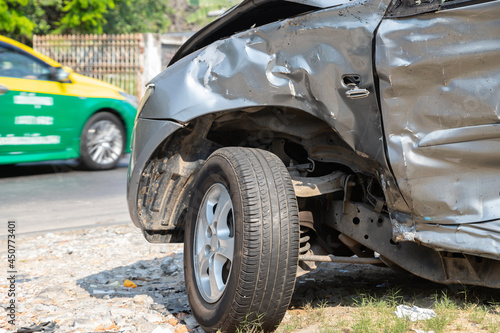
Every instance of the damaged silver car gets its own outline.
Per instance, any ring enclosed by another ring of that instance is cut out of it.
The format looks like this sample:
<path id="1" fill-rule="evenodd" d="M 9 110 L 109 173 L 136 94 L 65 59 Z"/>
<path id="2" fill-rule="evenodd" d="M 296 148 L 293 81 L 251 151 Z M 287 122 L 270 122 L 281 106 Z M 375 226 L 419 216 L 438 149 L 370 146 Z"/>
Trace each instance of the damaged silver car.
<path id="1" fill-rule="evenodd" d="M 150 243 L 184 242 L 186 289 L 193 314 L 204 329 L 231 332 L 245 319 L 259 318 L 265 331 L 273 330 L 282 319 L 292 296 L 296 276 L 312 271 L 319 262 L 363 263 L 398 267 L 430 280 L 445 284 L 467 284 L 500 288 L 500 102 L 500 1 L 476 0 L 295 0 L 281 1 L 247 0 L 237 6 L 187 40 L 166 69 L 149 83 L 137 117 L 128 181 L 128 202 L 132 220 Z"/>

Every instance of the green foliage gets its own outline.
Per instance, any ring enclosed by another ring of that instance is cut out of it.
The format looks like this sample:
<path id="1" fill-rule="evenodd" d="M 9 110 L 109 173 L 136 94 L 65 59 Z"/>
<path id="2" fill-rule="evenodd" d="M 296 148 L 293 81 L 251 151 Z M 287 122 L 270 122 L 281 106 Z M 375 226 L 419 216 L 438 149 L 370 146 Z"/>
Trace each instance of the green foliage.
<path id="1" fill-rule="evenodd" d="M 25 37 L 31 38 L 32 34 L 65 33 L 103 33 L 103 26 L 106 22 L 106 14 L 115 7 L 115 0 L 39 0 L 35 1 L 23 0 L 0 0 L 0 33 L 18 39 Z M 129 1 L 127 0 L 116 0 L 119 1 Z"/>
<path id="2" fill-rule="evenodd" d="M 203 25 L 207 24 L 215 19 L 215 17 L 209 17 L 209 13 L 220 10 L 227 9 L 239 3 L 241 1 L 229 0 L 187 0 L 190 5 L 197 9 L 191 14 L 186 17 L 187 23 L 194 24 Z"/>
<path id="3" fill-rule="evenodd" d="M 12 36 L 18 35 L 23 36 L 31 36 L 32 32 L 35 27 L 35 23 L 25 16 L 23 9 L 28 3 L 28 0 L 0 0 L 0 33 Z"/>
<path id="4" fill-rule="evenodd" d="M 114 11 L 109 11 L 106 16 L 107 22 L 103 27 L 104 32 L 111 34 L 134 33 L 143 33 L 147 32 L 160 33 L 166 32 L 171 24 L 169 16 L 173 14 L 172 9 L 168 6 L 169 0 L 126 0 L 117 2 Z"/>
<path id="5" fill-rule="evenodd" d="M 36 23 L 36 25 L 32 32 L 35 34 L 47 34 L 55 30 L 59 26 L 58 23 L 63 15 L 64 14 L 62 10 L 64 6 L 63 0 L 38 0 L 36 1 L 29 1 L 27 6 L 25 8 L 25 14 L 27 18 Z"/>
<path id="6" fill-rule="evenodd" d="M 228 9 L 242 0 L 95 0 L 0 0 L 0 33 L 19 40 L 31 39 L 33 34 L 84 34 L 93 33 L 98 34 L 105 33 L 112 34 L 146 32 L 162 33 L 169 31 L 195 30 L 215 19 L 215 17 L 207 17 L 210 12 Z"/>
<path id="7" fill-rule="evenodd" d="M 32 34 L 41 34 L 62 33 L 66 34 L 91 33 L 99 34 L 104 33 L 113 34 L 143 32 L 166 32 L 171 23 L 169 16 L 173 10 L 168 6 L 169 0 L 39 0 L 35 1 L 25 0 L 0 0 L 0 33 L 16 39 L 31 38 Z"/>
<path id="8" fill-rule="evenodd" d="M 60 33 L 96 33 L 100 34 L 103 33 L 103 24 L 107 23 L 105 16 L 109 9 L 113 9 L 115 6 L 114 0 L 69 0 L 61 10 L 66 13 L 60 20 L 60 26 L 53 32 Z"/>

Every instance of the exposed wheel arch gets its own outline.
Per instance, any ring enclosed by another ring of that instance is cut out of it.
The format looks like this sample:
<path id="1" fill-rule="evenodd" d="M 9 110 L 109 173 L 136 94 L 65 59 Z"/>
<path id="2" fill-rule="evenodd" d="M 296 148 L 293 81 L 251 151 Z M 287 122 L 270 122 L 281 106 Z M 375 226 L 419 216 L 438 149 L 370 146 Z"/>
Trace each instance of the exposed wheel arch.
<path id="1" fill-rule="evenodd" d="M 215 142 L 222 146 L 240 146 L 258 148 L 271 151 L 276 154 L 287 164 L 287 160 L 277 145 L 276 140 L 284 140 L 296 148 L 303 149 L 305 154 L 319 162 L 341 164 L 346 166 L 355 172 L 359 172 L 375 174 L 374 170 L 378 167 L 377 163 L 366 156 L 362 156 L 354 151 L 341 137 L 336 130 L 321 119 L 305 111 L 285 107 L 264 106 L 244 109 L 215 115 L 209 131 L 207 133 L 207 139 Z"/>
<path id="2" fill-rule="evenodd" d="M 181 242 L 193 178 L 210 154 L 219 148 L 226 147 L 242 147 L 257 148 L 269 151 L 278 156 L 288 167 L 313 160 L 317 169 L 310 176 L 319 177 L 340 169 L 349 172 L 369 174 L 375 176 L 377 168 L 377 163 L 354 152 L 327 123 L 303 111 L 294 109 L 265 106 L 254 108 L 212 114 L 196 118 L 183 128 L 179 129 L 163 141 L 149 159 L 140 180 L 137 202 L 139 220 L 145 236 L 151 242 Z"/>

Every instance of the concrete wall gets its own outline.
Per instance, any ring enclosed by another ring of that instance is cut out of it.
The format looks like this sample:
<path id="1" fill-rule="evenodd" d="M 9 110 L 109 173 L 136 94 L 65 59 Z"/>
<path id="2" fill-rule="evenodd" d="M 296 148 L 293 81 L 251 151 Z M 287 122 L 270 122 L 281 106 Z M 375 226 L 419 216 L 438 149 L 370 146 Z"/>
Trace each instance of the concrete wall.
<path id="1" fill-rule="evenodd" d="M 145 85 L 153 78 L 166 68 L 170 60 L 179 47 L 194 33 L 191 32 L 183 32 L 179 33 L 166 33 L 162 34 L 146 33 L 143 34 L 143 46 L 141 50 L 142 58 L 142 69 L 140 91 L 140 96 L 142 96 L 145 91 Z"/>

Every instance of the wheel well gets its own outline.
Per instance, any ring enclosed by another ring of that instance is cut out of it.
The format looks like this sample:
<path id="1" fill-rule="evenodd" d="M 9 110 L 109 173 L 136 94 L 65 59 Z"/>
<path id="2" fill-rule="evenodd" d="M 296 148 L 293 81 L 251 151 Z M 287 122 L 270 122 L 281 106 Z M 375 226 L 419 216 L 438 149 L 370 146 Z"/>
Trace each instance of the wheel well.
<path id="1" fill-rule="evenodd" d="M 322 176 L 331 172 L 333 168 L 338 170 L 347 168 L 354 172 L 373 173 L 373 162 L 356 154 L 328 124 L 322 120 L 304 111 L 290 108 L 266 107 L 261 107 L 213 115 L 213 120 L 206 135 L 207 139 L 214 142 L 223 147 L 236 146 L 258 148 L 272 152 L 278 156 L 286 165 L 308 163 L 311 159 L 315 161 L 316 171 L 309 176 Z"/>
<path id="2" fill-rule="evenodd" d="M 193 120 L 186 126 L 167 138 L 158 148 L 148 162 L 139 183 L 138 211 L 145 237 L 151 242 L 181 241 L 184 227 L 184 220 L 189 207 L 189 200 L 193 180 L 207 158 L 216 150 L 223 147 L 242 147 L 257 148 L 272 152 L 280 158 L 288 169 L 291 176 L 304 177 L 315 180 L 330 176 L 336 172 L 363 178 L 363 184 L 352 191 L 354 197 L 366 198 L 366 187 L 370 186 L 376 178 L 377 163 L 359 155 L 350 148 L 331 127 L 321 120 L 301 110 L 271 107 L 255 108 L 207 115 Z M 319 211 L 322 205 L 308 204 L 326 196 L 321 195 L 304 201 L 303 208 L 315 206 Z M 333 193 L 329 190 L 330 195 L 340 195 L 341 192 Z"/>
<path id="3" fill-rule="evenodd" d="M 116 116 L 121 122 L 127 134 L 129 134 L 128 133 L 130 129 L 127 128 L 125 121 L 120 113 L 115 110 L 116 109 L 108 108 L 104 108 L 100 109 L 91 114 L 87 119 L 87 121 L 93 116 L 96 114 L 104 112 L 107 112 L 112 114 Z"/>

